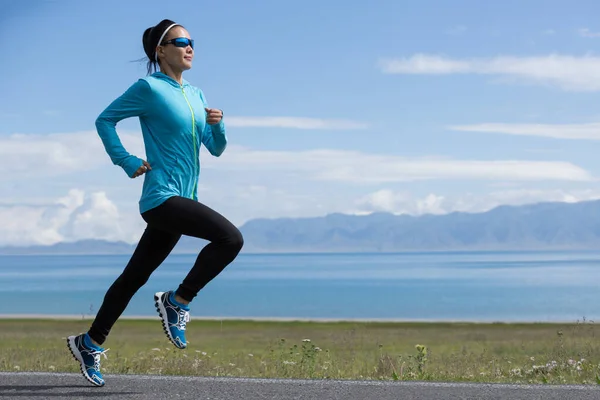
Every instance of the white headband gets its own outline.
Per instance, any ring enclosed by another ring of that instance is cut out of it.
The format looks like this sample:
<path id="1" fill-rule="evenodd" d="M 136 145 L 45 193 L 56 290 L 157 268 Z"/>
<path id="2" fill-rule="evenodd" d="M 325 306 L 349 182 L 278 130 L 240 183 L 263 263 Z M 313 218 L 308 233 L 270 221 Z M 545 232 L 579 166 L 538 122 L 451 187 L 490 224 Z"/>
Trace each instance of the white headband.
<path id="1" fill-rule="evenodd" d="M 171 25 L 163 32 L 158 42 L 157 47 L 160 46 L 165 36 L 170 29 L 175 26 L 180 25 L 175 23 Z M 155 52 L 155 61 L 158 62 L 158 53 L 156 49 Z"/>

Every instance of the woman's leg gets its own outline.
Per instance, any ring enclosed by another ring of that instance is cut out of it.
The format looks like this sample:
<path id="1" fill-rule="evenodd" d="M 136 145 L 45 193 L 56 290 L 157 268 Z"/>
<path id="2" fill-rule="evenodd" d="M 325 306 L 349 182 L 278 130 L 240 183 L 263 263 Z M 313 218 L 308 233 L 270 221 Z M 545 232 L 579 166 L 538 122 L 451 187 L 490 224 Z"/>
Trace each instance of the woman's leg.
<path id="1" fill-rule="evenodd" d="M 152 274 L 168 256 L 177 243 L 181 235 L 175 233 L 167 232 L 149 224 L 142 236 L 129 262 L 124 270 L 108 290 L 88 333 L 95 342 L 100 345 L 104 342 L 114 324 L 125 309 L 133 296 L 147 281 Z"/>
<path id="2" fill-rule="evenodd" d="M 181 234 L 204 239 L 210 242 L 200 252 L 193 266 L 176 291 L 176 295 L 188 302 L 192 301 L 198 293 L 202 289 L 236 258 L 243 245 L 243 238 L 241 232 L 229 221 L 220 214 L 199 202 L 181 197 L 172 197 L 159 207 L 146 213 L 145 217 L 148 222 L 158 228 L 175 236 Z"/>
<path id="3" fill-rule="evenodd" d="M 100 357 L 105 351 L 100 345 L 104 342 L 112 327 L 122 313 L 137 290 L 144 285 L 152 273 L 165 259 L 179 240 L 180 235 L 166 232 L 149 225 L 142 236 L 129 262 L 123 272 L 110 287 L 106 294 L 102 305 L 88 332 L 83 334 L 68 336 L 67 344 L 74 358 L 79 362 L 83 376 L 90 382 L 97 386 L 104 386 L 104 380 L 100 368 Z"/>
<path id="4" fill-rule="evenodd" d="M 189 304 L 203 287 L 213 279 L 237 256 L 243 245 L 243 237 L 237 228 L 221 215 L 208 207 L 196 201 L 181 197 L 172 197 L 159 207 L 146 213 L 145 218 L 148 222 L 165 231 L 204 239 L 210 241 L 200 252 L 194 265 L 176 291 L 157 292 L 154 297 L 156 306 L 167 338 L 178 348 L 182 349 L 187 347 L 187 342 L 185 336 L 186 324 L 189 320 Z"/>

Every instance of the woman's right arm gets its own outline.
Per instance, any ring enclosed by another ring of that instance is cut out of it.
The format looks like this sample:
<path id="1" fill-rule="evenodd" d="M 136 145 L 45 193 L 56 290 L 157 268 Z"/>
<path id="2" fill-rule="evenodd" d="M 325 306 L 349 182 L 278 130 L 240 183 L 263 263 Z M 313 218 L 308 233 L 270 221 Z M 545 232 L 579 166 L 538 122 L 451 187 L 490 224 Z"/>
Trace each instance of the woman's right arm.
<path id="1" fill-rule="evenodd" d="M 116 126 L 118 122 L 124 119 L 137 116 L 144 116 L 147 109 L 147 105 L 150 100 L 151 90 L 148 83 L 144 80 L 140 79 L 128 88 L 125 92 L 111 103 L 98 117 L 95 122 L 96 129 L 113 164 L 119 166 L 124 170 L 128 177 L 132 178 L 134 174 L 143 164 L 143 160 L 127 152 L 120 140 L 116 131 Z"/>

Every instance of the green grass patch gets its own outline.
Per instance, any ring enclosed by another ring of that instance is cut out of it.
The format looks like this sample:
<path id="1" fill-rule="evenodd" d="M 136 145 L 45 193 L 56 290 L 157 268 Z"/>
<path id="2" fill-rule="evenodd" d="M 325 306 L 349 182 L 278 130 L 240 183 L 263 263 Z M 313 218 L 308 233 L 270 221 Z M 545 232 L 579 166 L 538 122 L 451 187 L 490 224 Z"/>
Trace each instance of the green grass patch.
<path id="1" fill-rule="evenodd" d="M 158 320 L 132 320 L 122 319 L 117 322 L 104 346 L 110 349 L 102 363 L 103 373 L 169 374 L 203 376 L 225 376 L 283 378 L 417 380 L 564 384 L 569 383 L 596 384 L 600 382 L 600 344 L 597 325 L 586 321 L 562 324 L 405 323 L 313 322 L 212 321 L 193 320 L 188 324 L 187 335 L 190 344 L 186 350 L 178 350 L 169 343 Z M 87 330 L 91 320 L 0 320 L 0 371 L 37 371 L 78 372 L 78 367 L 66 347 L 66 336 Z"/>

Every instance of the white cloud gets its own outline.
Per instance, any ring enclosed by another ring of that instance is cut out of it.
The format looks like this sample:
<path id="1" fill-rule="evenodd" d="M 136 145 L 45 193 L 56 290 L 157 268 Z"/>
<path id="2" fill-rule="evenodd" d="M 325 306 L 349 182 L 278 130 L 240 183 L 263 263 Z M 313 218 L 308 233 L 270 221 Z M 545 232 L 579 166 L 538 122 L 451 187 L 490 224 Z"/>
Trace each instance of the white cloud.
<path id="1" fill-rule="evenodd" d="M 344 130 L 365 129 L 368 125 L 360 122 L 344 120 L 307 118 L 295 117 L 240 117 L 230 116 L 225 119 L 227 126 L 236 127 L 253 127 L 276 128 L 287 128 L 309 130 Z"/>
<path id="2" fill-rule="evenodd" d="M 458 211 L 475 213 L 488 211 L 500 205 L 511 205 L 515 206 L 543 202 L 561 202 L 572 203 L 600 199 L 600 190 L 563 190 L 519 189 L 496 191 L 480 194 L 466 194 L 450 196 L 431 193 L 422 197 L 416 197 L 408 192 L 398 192 L 387 189 L 383 189 L 359 198 L 354 203 L 354 208 L 348 212 L 363 214 L 373 212 L 388 212 L 396 214 L 420 215 L 427 214 L 440 215 Z"/>
<path id="3" fill-rule="evenodd" d="M 250 219 L 257 218 L 304 217 L 310 217 L 340 210 L 347 202 L 344 198 L 348 196 L 344 191 L 339 191 L 333 194 L 320 187 L 307 187 L 303 185 L 284 185 L 279 181 L 270 180 L 267 176 L 262 184 L 245 184 L 241 182 L 229 183 L 225 189 L 215 190 L 215 184 L 205 183 L 200 186 L 201 192 L 199 196 L 202 202 L 222 214 L 235 225 L 240 226 Z"/>
<path id="4" fill-rule="evenodd" d="M 31 245 L 35 244 L 50 245 L 58 242 L 88 239 L 123 240 L 131 242 L 138 240 L 141 226 L 139 221 L 132 219 L 136 216 L 121 216 L 116 206 L 106 196 L 104 192 L 98 192 L 87 194 L 78 189 L 71 189 L 65 197 L 59 198 L 50 204 L 42 205 L 0 205 L 0 245 Z"/>
<path id="5" fill-rule="evenodd" d="M 387 212 L 399 214 L 419 215 L 426 214 L 444 214 L 448 212 L 444 207 L 445 200 L 444 196 L 429 194 L 422 198 L 414 198 L 410 193 L 402 192 L 397 192 L 387 189 L 383 189 L 362 197 L 355 202 L 357 207 L 355 212 L 361 213 L 368 212 Z"/>
<path id="6" fill-rule="evenodd" d="M 449 129 L 456 131 L 492 133 L 515 135 L 534 136 L 555 138 L 562 139 L 573 139 L 600 140 L 600 123 L 574 124 L 521 124 L 499 123 L 484 123 L 480 124 L 450 126 Z"/>
<path id="7" fill-rule="evenodd" d="M 588 181 L 594 179 L 589 172 L 569 162 L 554 161 L 500 160 L 460 160 L 428 157 L 414 158 L 382 154 L 373 154 L 356 151 L 322 149 L 299 151 L 266 151 L 231 145 L 220 158 L 209 156 L 203 149 L 202 168 L 215 168 L 222 171 L 235 171 L 243 173 L 260 171 L 280 179 L 298 179 L 356 184 L 367 184 L 438 179 L 543 181 L 547 180 Z M 83 172 L 99 168 L 116 168 L 111 164 L 97 135 L 82 133 L 45 135 L 13 135 L 0 140 L 0 170 L 6 171 L 0 179 L 7 180 L 20 180 L 35 176 L 55 175 L 63 173 Z M 144 158 L 143 145 L 140 134 L 120 133 L 122 141 L 128 152 Z"/>
<path id="8" fill-rule="evenodd" d="M 589 38 L 593 38 L 600 37 L 600 32 L 592 32 L 590 29 L 586 28 L 582 28 L 578 30 L 580 36 Z"/>
<path id="9" fill-rule="evenodd" d="M 115 240 L 123 238 L 123 233 L 119 223 L 119 212 L 116 205 L 109 200 L 103 192 L 91 193 L 87 201 L 79 201 L 78 207 L 74 208 L 70 215 L 68 220 L 61 228 L 60 232 L 64 237 L 73 238 L 83 238 L 87 237 L 98 238 L 103 238 L 107 240 Z"/>
<path id="10" fill-rule="evenodd" d="M 104 165 L 111 165 L 110 160 L 104 149 L 102 142 L 95 131 L 52 134 L 16 134 L 5 136 L 0 136 L 0 169 L 5 173 L 0 176 L 0 180 L 15 179 L 22 179 L 34 176 L 53 176 L 78 171 L 83 172 Z M 144 150 L 141 135 L 133 134 L 129 132 L 119 132 L 121 140 L 127 150 L 134 154 L 143 154 Z"/>
<path id="11" fill-rule="evenodd" d="M 428 74 L 432 75 L 453 74 L 467 74 L 496 75 L 512 79 L 516 81 L 555 86 L 567 91 L 600 91 L 600 57 L 588 55 L 580 57 L 554 54 L 543 56 L 520 57 L 512 56 L 500 56 L 489 58 L 479 58 L 453 59 L 438 55 L 416 54 L 409 58 L 385 59 L 380 62 L 380 67 L 384 73 L 393 74 Z"/>
<path id="12" fill-rule="evenodd" d="M 444 74 L 467 73 L 473 72 L 473 66 L 470 61 L 454 60 L 439 56 L 422 54 L 418 54 L 409 58 L 382 60 L 380 64 L 383 72 L 390 74 Z"/>
<path id="13" fill-rule="evenodd" d="M 322 216 L 334 212 L 364 214 L 379 211 L 413 215 L 434 214 L 441 215 L 455 211 L 482 212 L 503 204 L 518 205 L 546 201 L 575 202 L 600 198 L 600 190 L 563 190 L 507 189 L 478 194 L 470 193 L 463 194 L 439 193 L 432 192 L 419 197 L 409 191 L 398 191 L 383 189 L 364 195 L 350 195 L 345 191 L 316 189 L 312 192 L 301 188 L 281 188 L 277 185 L 269 186 L 261 185 L 233 186 L 225 190 L 217 190 L 212 186 L 201 185 L 200 190 L 200 200 L 239 226 L 251 218 L 308 217 Z M 57 242 L 90 239 L 121 240 L 133 244 L 139 239 L 145 224 L 137 212 L 119 207 L 102 192 L 87 193 L 79 189 L 72 189 L 68 194 L 45 205 L 0 205 L 0 245 L 52 244 Z M 135 203 L 135 199 L 131 198 L 127 202 Z"/>
<path id="14" fill-rule="evenodd" d="M 287 150 L 258 150 L 232 144 L 220 158 L 214 158 L 203 149 L 202 161 L 203 169 L 200 185 L 200 199 L 239 226 L 251 218 L 268 217 L 307 217 L 335 212 L 382 210 L 399 210 L 400 205 L 412 213 L 442 213 L 462 205 L 457 199 L 450 202 L 448 194 L 436 193 L 418 198 L 391 192 L 378 192 L 354 207 L 351 200 L 390 183 L 426 180 L 439 180 L 436 184 L 445 185 L 454 180 L 461 180 L 470 185 L 476 180 L 491 183 L 548 181 L 553 182 L 586 182 L 594 179 L 589 172 L 569 162 L 513 160 L 457 160 L 449 158 L 427 157 L 412 158 L 393 155 L 340 150 L 320 149 L 299 151 Z M 67 134 L 0 137 L 0 170 L 6 171 L 0 178 L 0 239 L 0 244 L 51 244 L 55 242 L 89 238 L 134 242 L 138 240 L 144 224 L 137 209 L 142 180 L 127 180 L 110 161 L 97 135 L 89 131 Z M 127 150 L 143 157 L 143 143 L 139 134 L 124 131 L 120 135 Z M 462 198 L 462 202 L 475 208 L 480 204 L 477 196 Z M 122 177 L 121 181 L 112 182 L 113 177 Z"/>
<path id="15" fill-rule="evenodd" d="M 589 172 L 568 162 L 547 161 L 495 160 L 490 161 L 476 160 L 458 160 L 443 158 L 411 158 L 380 154 L 372 154 L 354 151 L 335 150 L 281 151 L 263 151 L 233 146 L 218 160 L 205 158 L 207 168 L 217 164 L 214 168 L 245 171 L 276 171 L 280 173 L 291 173 L 303 178 L 320 181 L 341 182 L 353 184 L 367 184 L 439 179 L 474 180 L 517 180 L 522 181 L 551 180 L 586 181 L 594 179 Z"/>

